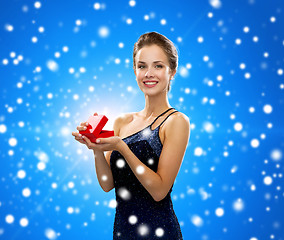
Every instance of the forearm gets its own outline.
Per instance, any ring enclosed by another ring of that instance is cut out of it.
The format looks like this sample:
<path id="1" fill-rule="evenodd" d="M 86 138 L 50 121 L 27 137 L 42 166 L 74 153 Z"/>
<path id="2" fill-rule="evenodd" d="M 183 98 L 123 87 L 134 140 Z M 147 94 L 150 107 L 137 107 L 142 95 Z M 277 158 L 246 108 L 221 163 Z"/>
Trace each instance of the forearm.
<path id="1" fill-rule="evenodd" d="M 153 198 L 153 199 L 157 201 L 161 200 L 164 191 L 163 190 L 163 182 L 159 174 L 158 174 L 141 162 L 129 148 L 127 144 L 123 144 L 120 148 L 120 150 L 119 151 L 124 158 L 127 162 L 132 171 L 140 182 Z"/>
<path id="2" fill-rule="evenodd" d="M 95 162 L 95 164 L 96 172 L 99 183 L 103 190 L 107 192 L 111 190 L 114 186 L 113 177 L 111 169 L 107 162 L 103 152 L 99 151 L 95 152 L 94 150 Z"/>

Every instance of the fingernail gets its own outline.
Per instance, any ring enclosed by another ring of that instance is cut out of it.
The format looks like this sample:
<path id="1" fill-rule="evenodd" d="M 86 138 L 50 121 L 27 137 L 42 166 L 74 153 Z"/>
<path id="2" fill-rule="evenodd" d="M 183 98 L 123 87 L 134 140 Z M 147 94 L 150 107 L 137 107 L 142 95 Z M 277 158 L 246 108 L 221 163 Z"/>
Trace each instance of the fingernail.
<path id="1" fill-rule="evenodd" d="M 98 139 L 97 138 L 96 143 L 99 143 L 101 141 Z"/>
<path id="2" fill-rule="evenodd" d="M 79 133 L 79 137 L 82 137 L 81 133 L 80 135 Z"/>

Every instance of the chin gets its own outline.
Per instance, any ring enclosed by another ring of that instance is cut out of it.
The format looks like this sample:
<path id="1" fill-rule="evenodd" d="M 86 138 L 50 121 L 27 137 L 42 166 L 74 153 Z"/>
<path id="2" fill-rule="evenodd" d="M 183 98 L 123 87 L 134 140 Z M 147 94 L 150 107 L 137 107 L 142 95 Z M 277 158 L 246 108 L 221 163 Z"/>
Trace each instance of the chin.
<path id="1" fill-rule="evenodd" d="M 151 91 L 143 91 L 144 95 L 151 96 L 156 96 L 164 94 L 167 94 L 166 88 L 165 90 L 161 90 Z"/>

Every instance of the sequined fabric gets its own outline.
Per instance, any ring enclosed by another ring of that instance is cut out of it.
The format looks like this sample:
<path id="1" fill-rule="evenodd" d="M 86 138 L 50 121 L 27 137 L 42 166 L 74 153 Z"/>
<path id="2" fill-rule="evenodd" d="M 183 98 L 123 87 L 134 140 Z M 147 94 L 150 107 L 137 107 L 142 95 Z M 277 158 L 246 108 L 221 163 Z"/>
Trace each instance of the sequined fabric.
<path id="1" fill-rule="evenodd" d="M 178 240 L 183 239 L 178 221 L 174 211 L 170 194 L 172 190 L 173 185 L 168 194 L 163 200 L 156 202 L 148 192 L 138 180 L 121 154 L 117 151 L 113 151 L 110 158 L 110 164 L 114 180 L 115 192 L 117 204 L 114 224 L 113 237 L 114 240 L 121 239 L 125 240 L 136 239 L 157 239 Z M 140 161 L 156 172 L 158 167 L 159 157 L 163 147 L 159 137 L 159 129 L 162 124 L 173 112 L 168 115 L 160 125 L 153 130 L 151 128 L 152 125 L 158 118 L 173 108 L 170 108 L 155 119 L 152 124 L 143 129 L 123 139 L 123 140 Z"/>

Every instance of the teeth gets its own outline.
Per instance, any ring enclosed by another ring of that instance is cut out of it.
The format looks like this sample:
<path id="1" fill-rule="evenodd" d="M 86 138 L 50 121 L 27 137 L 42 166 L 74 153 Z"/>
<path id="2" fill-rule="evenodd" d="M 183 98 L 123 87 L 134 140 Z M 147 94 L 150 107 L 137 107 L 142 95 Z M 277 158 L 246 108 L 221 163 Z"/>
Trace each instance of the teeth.
<path id="1" fill-rule="evenodd" d="M 145 82 L 146 85 L 153 85 L 157 83 L 158 82 Z"/>

